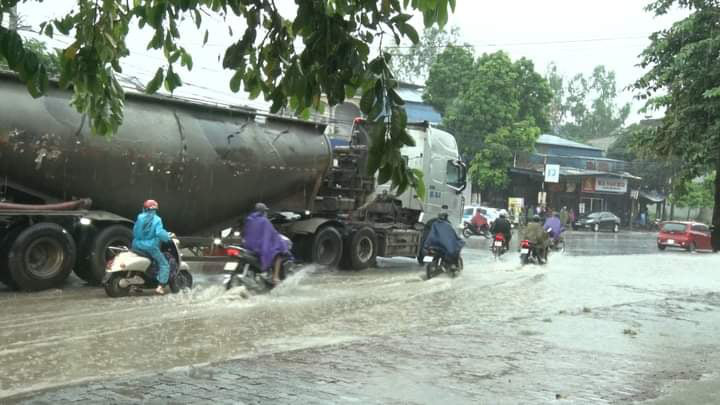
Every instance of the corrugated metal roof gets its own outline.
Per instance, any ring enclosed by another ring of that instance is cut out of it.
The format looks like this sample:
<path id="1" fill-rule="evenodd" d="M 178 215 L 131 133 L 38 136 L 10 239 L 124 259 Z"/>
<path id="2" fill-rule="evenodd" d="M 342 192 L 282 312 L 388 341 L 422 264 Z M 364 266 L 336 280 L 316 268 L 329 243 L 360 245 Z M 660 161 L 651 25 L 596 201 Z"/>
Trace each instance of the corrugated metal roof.
<path id="1" fill-rule="evenodd" d="M 553 135 L 547 134 L 541 134 L 536 142 L 538 144 L 552 145 L 568 147 L 593 150 L 602 151 L 601 149 L 573 141 Z"/>
<path id="2" fill-rule="evenodd" d="M 411 102 L 406 102 L 405 107 L 408 119 L 408 122 L 421 122 L 426 121 L 430 123 L 439 123 L 442 121 L 442 117 L 440 113 L 436 111 L 433 107 L 426 104 L 417 103 Z"/>
<path id="3" fill-rule="evenodd" d="M 423 103 L 422 95 L 424 94 L 422 89 L 403 87 L 399 87 L 395 90 L 404 101 L 408 102 Z"/>

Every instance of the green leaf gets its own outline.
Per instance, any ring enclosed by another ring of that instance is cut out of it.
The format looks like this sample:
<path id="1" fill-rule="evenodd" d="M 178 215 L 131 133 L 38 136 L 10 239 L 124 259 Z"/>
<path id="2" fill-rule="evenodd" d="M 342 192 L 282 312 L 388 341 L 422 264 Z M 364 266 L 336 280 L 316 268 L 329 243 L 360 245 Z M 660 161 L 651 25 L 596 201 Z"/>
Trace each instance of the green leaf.
<path id="1" fill-rule="evenodd" d="M 203 46 L 207 44 L 209 36 L 209 34 L 208 30 L 206 30 L 204 35 L 203 42 Z"/>
<path id="2" fill-rule="evenodd" d="M 230 81 L 230 87 L 231 91 L 237 93 L 240 89 L 241 84 L 242 82 L 243 76 L 242 72 L 238 71 L 236 71 Z"/>
<path id="3" fill-rule="evenodd" d="M 164 68 L 158 68 L 152 80 L 148 83 L 146 87 L 145 92 L 149 94 L 153 94 L 157 92 L 162 84 L 164 77 Z"/>

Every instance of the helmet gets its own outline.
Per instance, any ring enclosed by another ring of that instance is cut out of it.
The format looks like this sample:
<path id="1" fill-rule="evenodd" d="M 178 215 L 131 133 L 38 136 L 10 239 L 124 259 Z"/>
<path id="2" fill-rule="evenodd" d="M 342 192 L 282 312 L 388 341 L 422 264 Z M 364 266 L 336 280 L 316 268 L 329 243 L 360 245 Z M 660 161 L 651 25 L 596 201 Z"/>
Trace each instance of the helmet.
<path id="1" fill-rule="evenodd" d="M 499 215 L 500 218 L 504 218 L 507 217 L 507 212 L 504 210 L 500 210 Z"/>
<path id="2" fill-rule="evenodd" d="M 448 213 L 446 212 L 441 212 L 438 214 L 438 218 L 444 220 L 448 220 Z"/>
<path id="3" fill-rule="evenodd" d="M 540 222 L 541 219 L 539 215 L 535 215 L 532 217 L 532 221 L 535 222 Z"/>
<path id="4" fill-rule="evenodd" d="M 157 202 L 157 201 L 150 199 L 148 200 L 146 200 L 143 205 L 144 209 L 149 210 L 154 209 L 152 210 L 157 210 L 159 206 Z"/>
<path id="5" fill-rule="evenodd" d="M 268 207 L 263 203 L 261 202 L 259 202 L 255 204 L 255 211 L 262 212 L 266 212 L 268 211 Z"/>

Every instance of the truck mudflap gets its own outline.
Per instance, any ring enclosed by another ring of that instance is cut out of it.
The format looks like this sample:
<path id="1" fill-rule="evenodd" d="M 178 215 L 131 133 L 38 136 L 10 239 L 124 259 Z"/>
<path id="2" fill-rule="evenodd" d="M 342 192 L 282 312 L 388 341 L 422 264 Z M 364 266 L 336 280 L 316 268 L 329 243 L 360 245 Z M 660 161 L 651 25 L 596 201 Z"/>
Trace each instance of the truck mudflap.
<path id="1" fill-rule="evenodd" d="M 419 250 L 422 237 L 422 232 L 414 229 L 376 229 L 378 244 L 378 256 L 387 257 L 399 256 L 406 257 L 413 257 L 417 256 Z"/>

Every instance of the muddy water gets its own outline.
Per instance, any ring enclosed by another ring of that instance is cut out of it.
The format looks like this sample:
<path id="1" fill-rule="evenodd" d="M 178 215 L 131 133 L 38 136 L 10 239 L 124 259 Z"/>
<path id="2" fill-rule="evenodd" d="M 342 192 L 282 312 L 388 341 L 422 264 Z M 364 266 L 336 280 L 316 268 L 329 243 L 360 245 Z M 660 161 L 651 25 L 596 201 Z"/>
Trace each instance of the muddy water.
<path id="1" fill-rule="evenodd" d="M 360 272 L 334 272 L 308 268 L 270 295 L 243 298 L 241 290 L 223 291 L 217 277 L 199 276 L 197 288 L 189 293 L 163 297 L 149 296 L 109 299 L 101 289 L 76 286 L 33 294 L 0 293 L 0 397 L 90 379 L 127 374 L 137 374 L 211 362 L 380 339 L 396 340 L 393 348 L 375 356 L 401 359 L 419 343 L 443 336 L 466 336 L 452 342 L 452 349 L 428 351 L 428 367 L 442 361 L 457 377 L 453 385 L 478 385 L 477 375 L 488 375 L 489 380 L 515 374 L 513 378 L 544 383 L 559 391 L 574 391 L 577 398 L 600 398 L 595 390 L 577 394 L 578 378 L 595 376 L 595 385 L 626 390 L 618 398 L 643 399 L 655 397 L 673 378 L 644 379 L 669 357 L 687 369 L 715 346 L 720 326 L 720 255 L 675 253 L 615 256 L 588 256 L 554 255 L 548 267 L 521 266 L 514 252 L 495 263 L 484 250 L 466 249 L 465 256 L 466 270 L 457 280 L 443 277 L 424 282 L 421 269 L 411 260 L 380 261 L 381 268 Z M 636 373 L 609 379 L 620 363 Z M 505 395 L 519 389 L 517 398 L 537 399 L 518 386 L 502 390 Z M 474 397 L 499 398 L 498 386 L 493 390 L 473 393 Z M 471 365 L 462 361 L 468 357 L 477 360 Z M 381 379 L 382 367 L 374 372 Z M 464 353 L 459 358 L 449 353 Z M 434 392 L 425 388 L 423 395 Z"/>

